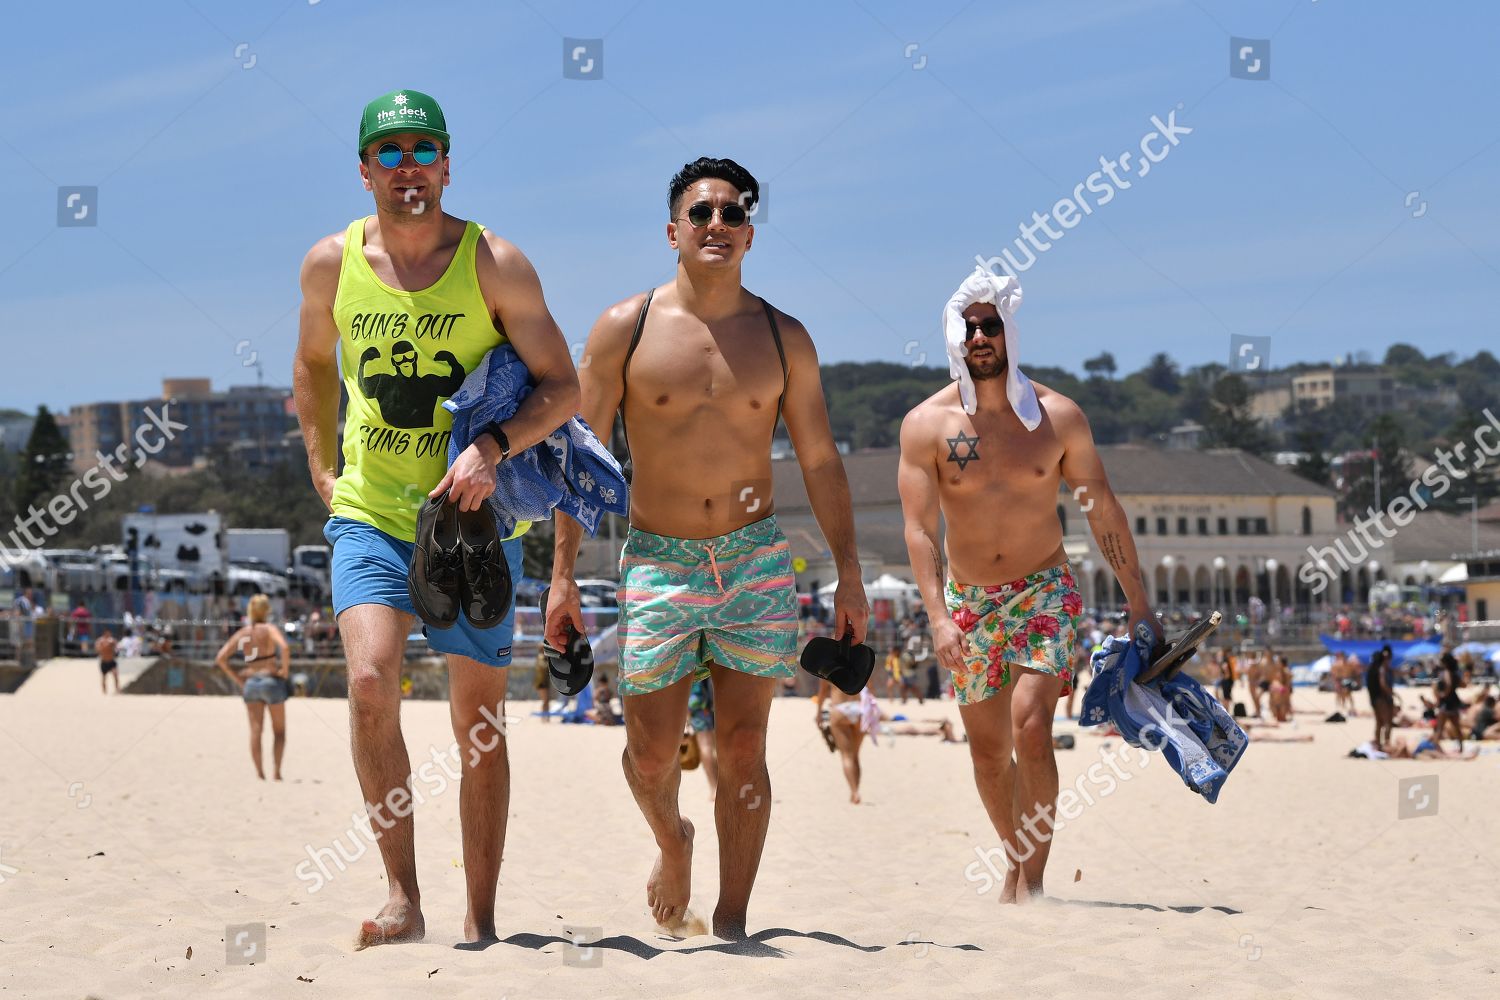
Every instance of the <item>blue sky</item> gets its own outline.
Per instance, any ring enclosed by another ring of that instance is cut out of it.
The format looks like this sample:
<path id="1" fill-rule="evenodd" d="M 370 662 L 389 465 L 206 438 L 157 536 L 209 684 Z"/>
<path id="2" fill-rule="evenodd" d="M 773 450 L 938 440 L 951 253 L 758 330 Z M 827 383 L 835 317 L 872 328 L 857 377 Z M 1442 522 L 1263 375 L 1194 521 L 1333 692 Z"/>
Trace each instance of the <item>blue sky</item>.
<path id="1" fill-rule="evenodd" d="M 481 221 L 519 245 L 536 264 L 555 317 L 579 344 L 601 309 L 670 275 L 675 261 L 663 238 L 666 181 L 683 162 L 702 154 L 733 156 L 767 185 L 766 215 L 746 265 L 746 285 L 807 323 L 824 360 L 938 361 L 940 306 L 975 263 L 1013 244 L 1020 225 L 1074 191 L 1107 158 L 1137 148 L 1155 115 L 1192 129 L 1166 157 L 1071 227 L 1022 275 L 1021 360 L 1079 370 L 1083 359 L 1108 349 L 1130 371 L 1161 349 L 1185 366 L 1228 359 L 1231 334 L 1270 336 L 1272 366 L 1414 343 L 1429 353 L 1494 348 L 1500 229 L 1493 164 L 1500 151 L 1500 122 L 1489 103 L 1500 85 L 1493 44 L 1500 15 L 1490 4 L 1375 5 L 1344 0 L 1030 0 L 1026 2 L 847 0 L 731 6 L 669 2 L 433 2 L 162 0 L 140 4 L 28 5 L 7 16 L 9 221 L 0 240 L 0 279 L 13 371 L 0 405 L 27 408 L 154 395 L 163 376 L 210 376 L 217 385 L 253 381 L 252 353 L 270 384 L 290 384 L 299 261 L 314 240 L 373 210 L 352 151 L 362 102 L 397 86 L 425 90 L 443 102 L 455 143 L 446 210 Z M 603 80 L 563 80 L 563 36 L 604 39 Z M 1231 36 L 1270 40 L 1269 80 L 1231 79 Z M 58 228 L 58 188 L 97 184 L 96 226 Z"/>

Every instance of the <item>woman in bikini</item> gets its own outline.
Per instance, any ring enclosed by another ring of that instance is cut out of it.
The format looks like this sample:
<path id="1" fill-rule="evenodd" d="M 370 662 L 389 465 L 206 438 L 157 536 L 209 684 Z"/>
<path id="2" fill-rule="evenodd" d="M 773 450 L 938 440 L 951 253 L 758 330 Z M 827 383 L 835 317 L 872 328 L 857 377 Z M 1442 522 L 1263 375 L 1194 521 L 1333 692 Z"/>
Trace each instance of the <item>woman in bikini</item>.
<path id="1" fill-rule="evenodd" d="M 826 739 L 831 739 L 832 747 L 839 753 L 845 778 L 849 786 L 851 804 L 859 804 L 861 800 L 859 789 L 861 778 L 859 752 L 869 723 L 865 721 L 866 710 L 861 697 L 868 694 L 868 688 L 859 695 L 849 696 L 826 680 L 822 680 L 815 698 L 815 721 L 821 730 L 825 724 L 822 713 L 825 706 L 828 711 Z"/>
<path id="2" fill-rule="evenodd" d="M 248 609 L 249 623 L 238 630 L 224 643 L 214 660 L 241 693 L 249 716 L 251 757 L 259 778 L 265 779 L 262 761 L 262 736 L 265 711 L 269 708 L 273 734 L 274 780 L 282 780 L 281 765 L 285 747 L 285 702 L 289 694 L 289 649 L 280 629 L 269 623 L 270 601 L 265 594 L 257 594 L 250 598 Z M 237 651 L 244 656 L 244 666 L 237 672 L 229 666 L 230 656 Z"/>

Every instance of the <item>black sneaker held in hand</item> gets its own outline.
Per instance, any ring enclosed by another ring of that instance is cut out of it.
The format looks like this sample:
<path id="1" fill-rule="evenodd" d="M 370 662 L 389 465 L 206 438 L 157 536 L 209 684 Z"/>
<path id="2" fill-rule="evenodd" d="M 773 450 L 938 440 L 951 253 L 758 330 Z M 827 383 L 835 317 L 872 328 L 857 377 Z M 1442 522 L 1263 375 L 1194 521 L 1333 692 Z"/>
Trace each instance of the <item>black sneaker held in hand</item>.
<path id="1" fill-rule="evenodd" d="M 459 548 L 463 565 L 462 608 L 474 628 L 489 629 L 501 624 L 510 609 L 513 593 L 513 584 L 509 567 L 489 501 L 485 500 L 476 511 L 458 511 Z"/>
<path id="2" fill-rule="evenodd" d="M 413 554 L 408 573 L 409 593 L 414 609 L 427 626 L 443 630 L 450 628 L 458 620 L 463 579 L 463 559 L 460 550 L 458 510 L 445 493 L 439 497 L 427 499 L 419 510 Z"/>

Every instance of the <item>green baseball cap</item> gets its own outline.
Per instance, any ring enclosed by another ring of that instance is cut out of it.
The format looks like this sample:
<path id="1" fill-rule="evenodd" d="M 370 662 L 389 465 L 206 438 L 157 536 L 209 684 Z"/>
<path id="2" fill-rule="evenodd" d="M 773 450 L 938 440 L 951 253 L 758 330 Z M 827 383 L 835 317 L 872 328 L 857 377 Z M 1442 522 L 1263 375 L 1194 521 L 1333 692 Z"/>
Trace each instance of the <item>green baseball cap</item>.
<path id="1" fill-rule="evenodd" d="M 395 90 L 371 101 L 364 108 L 361 118 L 357 151 L 362 155 L 367 145 L 373 140 L 384 135 L 406 132 L 422 133 L 440 140 L 445 154 L 450 152 L 450 138 L 443 113 L 435 99 L 428 95 L 414 90 Z"/>

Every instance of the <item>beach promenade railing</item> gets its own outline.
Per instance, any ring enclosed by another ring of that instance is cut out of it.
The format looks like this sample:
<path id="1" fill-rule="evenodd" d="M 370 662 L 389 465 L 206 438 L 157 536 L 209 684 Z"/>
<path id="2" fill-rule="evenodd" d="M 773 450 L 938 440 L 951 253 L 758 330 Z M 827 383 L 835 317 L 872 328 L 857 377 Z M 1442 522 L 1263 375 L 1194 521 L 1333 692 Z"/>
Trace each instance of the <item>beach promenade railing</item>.
<path id="1" fill-rule="evenodd" d="M 59 616 L 44 616 L 34 621 L 37 653 L 43 659 L 53 656 L 96 656 L 96 641 L 107 628 L 121 645 L 120 655 L 169 655 L 193 662 L 212 663 L 220 648 L 245 623 L 244 619 L 137 619 L 109 618 L 80 620 Z M 343 646 L 336 620 L 271 621 L 282 630 L 292 661 L 343 659 Z M 521 606 L 514 612 L 514 643 L 517 664 L 523 655 L 534 656 L 543 628 L 539 609 L 533 606 Z M 15 659 L 23 623 L 14 618 L 0 622 L 0 659 Z M 587 607 L 582 610 L 589 634 L 596 635 L 615 624 L 618 610 L 612 607 Z M 414 619 L 405 650 L 409 659 L 430 654 L 420 620 Z M 231 662 L 240 660 L 232 649 Z"/>

